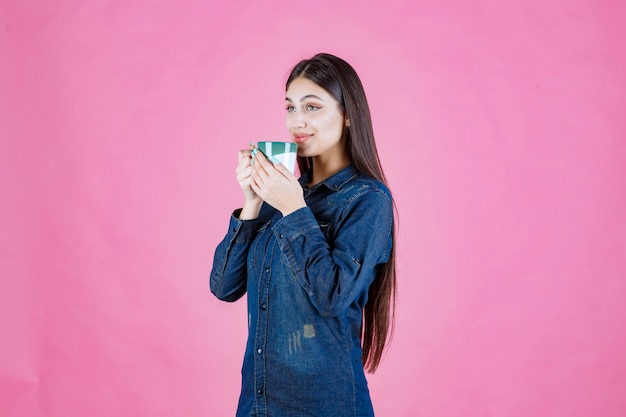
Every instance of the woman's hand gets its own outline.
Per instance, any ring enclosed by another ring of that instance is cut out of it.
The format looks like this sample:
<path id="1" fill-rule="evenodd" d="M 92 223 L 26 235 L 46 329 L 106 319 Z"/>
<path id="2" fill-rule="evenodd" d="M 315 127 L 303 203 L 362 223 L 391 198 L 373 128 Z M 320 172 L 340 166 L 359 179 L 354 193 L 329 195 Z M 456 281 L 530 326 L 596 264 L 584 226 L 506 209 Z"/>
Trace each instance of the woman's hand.
<path id="1" fill-rule="evenodd" d="M 252 149 L 239 150 L 238 157 L 238 165 L 236 171 L 237 179 L 244 195 L 245 201 L 241 212 L 239 216 L 240 220 L 257 218 L 262 202 L 261 197 L 255 193 L 251 187 L 252 175 Z"/>
<path id="2" fill-rule="evenodd" d="M 261 152 L 257 152 L 252 163 L 252 173 L 250 185 L 252 191 L 263 200 L 279 211 L 285 216 L 294 211 L 306 206 L 303 195 L 303 190 L 297 179 L 283 164 L 270 162 Z"/>

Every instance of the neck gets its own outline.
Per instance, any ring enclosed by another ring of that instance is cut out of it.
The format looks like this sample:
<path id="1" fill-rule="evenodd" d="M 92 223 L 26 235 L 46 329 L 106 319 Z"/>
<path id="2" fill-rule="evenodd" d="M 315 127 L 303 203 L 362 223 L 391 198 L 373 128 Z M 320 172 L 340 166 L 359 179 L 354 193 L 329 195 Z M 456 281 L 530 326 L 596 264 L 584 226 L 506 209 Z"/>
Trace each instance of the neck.
<path id="1" fill-rule="evenodd" d="M 347 155 L 342 157 L 326 158 L 320 155 L 312 158 L 312 174 L 310 186 L 312 186 L 321 182 L 347 167 L 351 162 Z"/>

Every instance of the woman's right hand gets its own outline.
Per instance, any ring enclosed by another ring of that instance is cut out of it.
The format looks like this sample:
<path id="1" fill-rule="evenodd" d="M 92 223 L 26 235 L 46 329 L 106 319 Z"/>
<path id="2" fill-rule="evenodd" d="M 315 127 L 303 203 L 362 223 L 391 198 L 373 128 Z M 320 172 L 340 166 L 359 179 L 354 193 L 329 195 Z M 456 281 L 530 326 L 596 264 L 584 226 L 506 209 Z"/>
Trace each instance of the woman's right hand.
<path id="1" fill-rule="evenodd" d="M 237 179 L 244 195 L 245 201 L 240 218 L 255 218 L 258 214 L 258 212 L 262 203 L 262 199 L 251 189 L 252 167 L 252 155 L 253 145 L 248 149 L 240 150 L 238 154 L 238 163 L 236 171 Z"/>
<path id="2" fill-rule="evenodd" d="M 238 165 L 236 171 L 237 179 L 242 190 L 243 191 L 246 202 L 255 202 L 261 199 L 251 188 L 252 164 L 252 149 L 239 150 L 238 157 Z"/>

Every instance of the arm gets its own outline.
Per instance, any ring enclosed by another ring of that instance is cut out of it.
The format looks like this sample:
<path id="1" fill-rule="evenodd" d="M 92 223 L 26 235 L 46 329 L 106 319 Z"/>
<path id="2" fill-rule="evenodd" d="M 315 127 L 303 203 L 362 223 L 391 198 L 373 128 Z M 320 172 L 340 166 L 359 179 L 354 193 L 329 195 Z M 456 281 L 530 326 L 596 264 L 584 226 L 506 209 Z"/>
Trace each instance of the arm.
<path id="1" fill-rule="evenodd" d="M 387 261 L 391 245 L 391 234 L 393 218 L 393 207 L 390 197 L 381 190 L 369 189 L 350 201 L 334 229 L 335 237 L 332 242 L 327 242 L 311 210 L 307 207 L 298 210 L 284 217 L 274 225 L 273 231 L 296 279 L 308 294 L 312 303 L 322 316 L 330 317 L 342 314 L 353 301 L 367 293 L 367 289 L 376 276 L 377 267 Z"/>
<path id="2" fill-rule="evenodd" d="M 210 290 L 218 298 L 225 301 L 235 301 L 245 294 L 247 281 L 247 253 L 257 229 L 257 219 L 263 201 L 250 187 L 252 171 L 251 158 L 251 149 L 239 150 L 238 157 L 238 165 L 236 171 L 237 179 L 244 195 L 244 204 L 243 208 L 234 212 L 230 220 L 228 232 L 216 249 L 213 261 L 213 266 L 210 277 Z"/>
<path id="3" fill-rule="evenodd" d="M 232 302 L 242 297 L 246 293 L 247 275 L 247 258 L 248 250 L 256 232 L 256 220 L 242 220 L 238 218 L 242 212 L 239 209 L 231 217 L 227 234 L 217 247 L 214 256 L 212 270 L 210 276 L 210 288 L 212 293 L 220 300 Z"/>

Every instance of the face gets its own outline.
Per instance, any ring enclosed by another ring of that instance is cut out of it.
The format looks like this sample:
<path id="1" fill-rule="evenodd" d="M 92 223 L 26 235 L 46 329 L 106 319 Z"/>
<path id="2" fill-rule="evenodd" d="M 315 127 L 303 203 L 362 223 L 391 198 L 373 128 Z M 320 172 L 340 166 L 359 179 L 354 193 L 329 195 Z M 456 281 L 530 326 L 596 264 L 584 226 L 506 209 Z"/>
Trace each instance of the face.
<path id="1" fill-rule="evenodd" d="M 344 115 L 339 103 L 325 90 L 313 82 L 305 78 L 300 77 L 293 80 L 289 86 L 286 95 L 286 108 L 287 112 L 286 125 L 294 142 L 298 143 L 298 155 L 306 157 L 342 158 L 346 156 L 345 144 L 343 139 L 343 133 L 346 122 Z"/>

